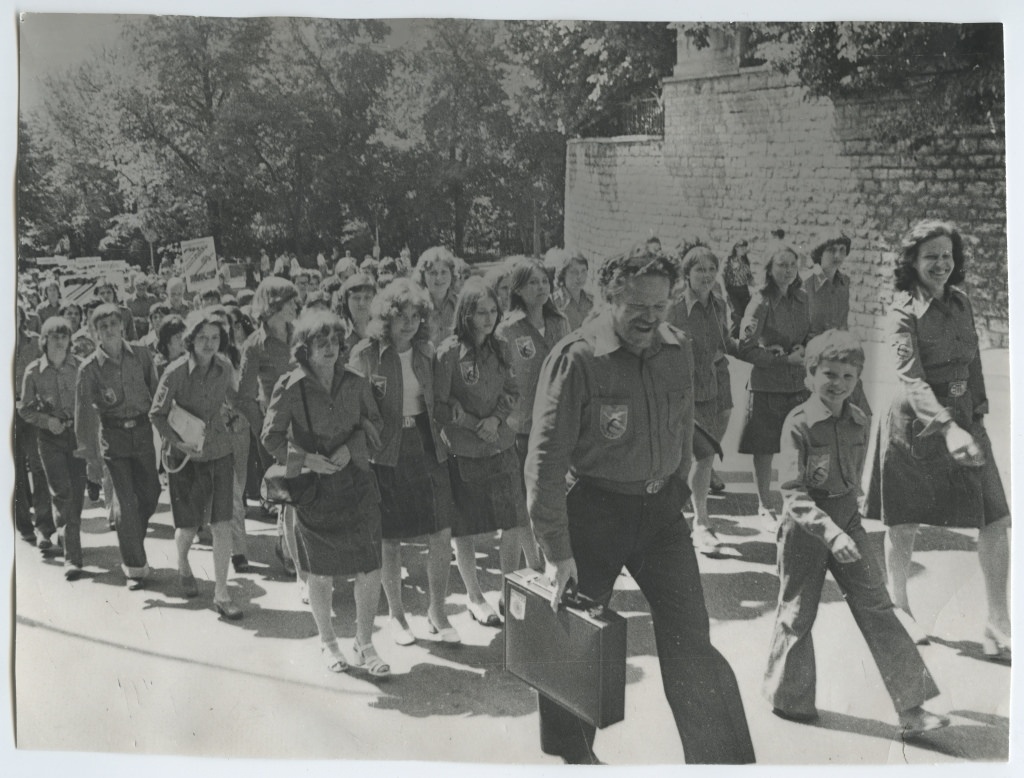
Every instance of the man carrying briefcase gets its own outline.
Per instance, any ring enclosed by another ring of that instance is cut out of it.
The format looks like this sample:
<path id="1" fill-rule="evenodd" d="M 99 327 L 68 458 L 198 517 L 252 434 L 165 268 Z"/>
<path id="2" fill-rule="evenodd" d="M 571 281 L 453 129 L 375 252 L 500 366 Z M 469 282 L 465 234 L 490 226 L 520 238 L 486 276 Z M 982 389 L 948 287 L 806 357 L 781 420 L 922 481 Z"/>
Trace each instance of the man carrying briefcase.
<path id="1" fill-rule="evenodd" d="M 552 605 L 558 604 L 570 579 L 577 580 L 580 593 L 607 605 L 621 567 L 626 566 L 650 604 L 664 686 L 688 763 L 737 764 L 754 762 L 754 754 L 735 676 L 726 660 L 710 643 L 708 617 L 690 533 L 680 511 L 689 493 L 686 484 L 693 434 L 693 360 L 691 346 L 685 335 L 665 322 L 678 272 L 669 259 L 642 251 L 605 261 L 598 276 L 606 309 L 556 346 L 543 364 L 534 407 L 533 426 L 525 468 L 529 513 L 554 586 Z M 539 699 L 542 749 L 571 763 L 594 763 L 594 728 L 541 694 Z"/>

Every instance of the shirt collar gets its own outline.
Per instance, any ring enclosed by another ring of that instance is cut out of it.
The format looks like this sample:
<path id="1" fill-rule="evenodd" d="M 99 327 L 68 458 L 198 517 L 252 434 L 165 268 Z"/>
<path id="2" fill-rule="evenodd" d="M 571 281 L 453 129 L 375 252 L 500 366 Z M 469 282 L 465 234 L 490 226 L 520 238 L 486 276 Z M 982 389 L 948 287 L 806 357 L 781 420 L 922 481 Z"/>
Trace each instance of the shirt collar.
<path id="1" fill-rule="evenodd" d="M 805 403 L 804 410 L 809 426 L 833 418 L 833 414 L 825 405 L 818 395 L 813 393 Z M 844 404 L 839 420 L 848 421 L 863 425 L 864 421 L 864 416 L 855 412 L 854 408 L 847 398 Z"/>
<path id="2" fill-rule="evenodd" d="M 98 364 L 102 367 L 106 361 L 112 359 L 104 350 L 101 343 L 97 342 L 95 351 Z M 133 355 L 134 352 L 129 342 L 122 339 L 122 359 L 124 354 Z"/>
<path id="3" fill-rule="evenodd" d="M 708 308 L 714 305 L 713 296 L 714 298 L 714 290 L 710 294 L 706 304 L 702 302 L 689 286 L 684 289 L 682 298 L 686 306 L 687 316 L 691 313 L 694 305 L 699 304 L 706 308 Z"/>
<path id="4" fill-rule="evenodd" d="M 607 355 L 624 346 L 615 331 L 610 310 L 606 309 L 593 320 L 591 325 L 594 336 L 594 356 L 599 357 Z M 653 354 L 660 350 L 661 345 L 668 339 L 677 342 L 665 322 L 656 327 L 651 347 L 646 350 L 645 354 Z"/>
<path id="5" fill-rule="evenodd" d="M 911 308 L 912 312 L 916 318 L 921 318 L 936 299 L 925 294 L 920 287 L 916 287 L 911 295 Z"/>
<path id="6" fill-rule="evenodd" d="M 187 366 L 188 374 L 190 375 L 200 366 L 192 353 L 188 353 L 187 358 Z M 211 361 L 209 369 L 210 371 L 215 370 L 219 371 L 221 367 L 219 360 L 220 354 L 215 354 Z"/>

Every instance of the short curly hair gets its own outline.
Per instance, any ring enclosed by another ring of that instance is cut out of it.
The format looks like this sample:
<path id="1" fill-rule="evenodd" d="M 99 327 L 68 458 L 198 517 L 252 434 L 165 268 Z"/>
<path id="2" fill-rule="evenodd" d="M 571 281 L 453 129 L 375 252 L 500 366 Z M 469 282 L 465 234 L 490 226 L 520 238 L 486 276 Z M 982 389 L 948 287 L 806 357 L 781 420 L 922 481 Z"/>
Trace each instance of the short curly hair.
<path id="1" fill-rule="evenodd" d="M 896 289 L 902 291 L 913 291 L 917 286 L 919 279 L 914 263 L 917 261 L 920 245 L 936 237 L 946 237 L 951 238 L 954 268 L 946 283 L 946 287 L 963 282 L 966 276 L 962 235 L 952 223 L 939 220 L 922 220 L 913 225 L 901 241 L 899 254 L 894 272 Z"/>
<path id="2" fill-rule="evenodd" d="M 811 259 L 814 264 L 820 265 L 824 251 L 834 246 L 844 246 L 848 254 L 851 247 L 851 239 L 843 233 L 838 233 L 829 236 L 818 243 L 812 250 L 810 254 Z"/>
<path id="3" fill-rule="evenodd" d="M 366 333 L 368 338 L 383 343 L 390 343 L 390 324 L 407 306 L 411 306 L 420 316 L 423 321 L 414 337 L 414 341 L 429 340 L 429 328 L 426 324 L 426 320 L 433 308 L 429 293 L 411 280 L 406 278 L 396 278 L 385 287 L 375 298 L 371 306 L 371 317 Z"/>
<path id="4" fill-rule="evenodd" d="M 669 281 L 671 291 L 679 280 L 679 273 L 676 263 L 662 254 L 649 252 L 645 247 L 641 246 L 624 255 L 613 256 L 603 262 L 598 272 L 598 283 L 604 300 L 610 302 L 624 291 L 627 284 L 635 278 L 651 276 L 663 277 Z"/>

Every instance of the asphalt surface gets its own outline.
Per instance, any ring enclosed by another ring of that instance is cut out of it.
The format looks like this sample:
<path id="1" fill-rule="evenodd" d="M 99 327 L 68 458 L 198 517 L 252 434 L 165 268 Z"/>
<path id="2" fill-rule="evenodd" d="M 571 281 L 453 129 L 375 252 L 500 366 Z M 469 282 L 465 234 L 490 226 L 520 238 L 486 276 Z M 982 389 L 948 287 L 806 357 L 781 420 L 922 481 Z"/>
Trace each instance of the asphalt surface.
<path id="1" fill-rule="evenodd" d="M 427 638 L 424 546 L 406 546 L 404 594 L 417 644 L 403 648 L 390 641 L 383 595 L 374 642 L 394 671 L 391 679 L 377 682 L 359 671 L 332 675 L 321 661 L 313 618 L 274 556 L 275 526 L 253 510 L 247 523 L 254 572 L 230 575 L 231 594 L 246 614 L 240 622 L 225 622 L 212 609 L 212 552 L 201 544 L 190 554 L 201 596 L 186 600 L 178 589 L 170 512 L 165 492 L 146 543 L 154 574 L 146 590 L 131 592 L 123 585 L 114 533 L 108 530 L 102 505 L 89 506 L 82 521 L 87 574 L 74 583 L 63 580 L 59 559 L 42 558 L 38 550 L 18 540 L 14 549 L 16 590 L 13 625 L 16 754 L 7 755 L 17 774 L 191 771 L 253 774 L 336 770 L 330 764 L 201 760 L 100 758 L 88 753 L 56 757 L 52 751 L 303 760 L 390 760 L 365 768 L 401 776 L 425 768 L 407 761 L 553 766 L 561 762 L 540 752 L 533 691 L 503 670 L 502 631 L 473 623 L 453 561 L 448 612 L 464 643 L 450 647 Z M 828 580 L 815 630 L 820 720 L 811 726 L 773 717 L 760 691 L 778 589 L 773 528 L 758 520 L 747 458 L 733 455 L 719 466 L 729 485 L 726 495 L 710 498 L 714 526 L 727 542 L 726 558 L 700 558 L 713 639 L 738 676 L 759 763 L 770 765 L 959 765 L 1008 759 L 1011 667 L 983 659 L 979 641 L 984 623 L 984 595 L 972 532 L 922 528 L 915 556 L 910 595 L 919 621 L 933 638 L 921 651 L 943 694 L 927 706 L 952 718 L 949 729 L 904 741 L 877 670 L 834 582 Z M 628 619 L 626 720 L 599 733 L 594 751 L 610 765 L 674 765 L 684 758 L 661 687 L 650 617 L 632 578 L 622 575 L 611 605 Z M 985 352 L 993 414 L 988 427 L 1008 486 L 1009 432 L 1007 351 Z M 340 580 L 333 600 L 342 647 L 348 654 L 355 627 L 351 583 Z M 496 552 L 480 545 L 481 582 L 495 604 L 500 579 Z M 867 376 L 866 388 L 877 413 L 884 405 L 885 387 Z M 735 399 L 743 405 L 743 365 L 734 369 Z M 734 452 L 740 409 L 736 409 L 725 449 Z M 867 520 L 871 540 L 881 549 L 881 525 Z"/>

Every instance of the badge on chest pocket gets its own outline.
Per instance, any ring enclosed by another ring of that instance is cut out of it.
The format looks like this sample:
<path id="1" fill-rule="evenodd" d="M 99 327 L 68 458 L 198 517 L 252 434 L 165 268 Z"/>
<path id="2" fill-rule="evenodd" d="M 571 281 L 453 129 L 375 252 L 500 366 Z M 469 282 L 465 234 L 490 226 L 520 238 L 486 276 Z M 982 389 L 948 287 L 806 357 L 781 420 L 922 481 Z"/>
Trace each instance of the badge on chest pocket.
<path id="1" fill-rule="evenodd" d="M 603 436 L 611 440 L 615 440 L 621 438 L 626 432 L 628 428 L 628 406 L 624 405 L 601 405 L 600 412 L 600 430 Z"/>
<path id="2" fill-rule="evenodd" d="M 536 347 L 531 336 L 523 336 L 515 339 L 515 344 L 522 359 L 530 360 L 536 355 Z"/>
<path id="3" fill-rule="evenodd" d="M 116 405 L 118 400 L 116 393 L 113 388 L 106 387 L 101 390 L 101 398 L 105 405 L 110 406 Z"/>
<path id="4" fill-rule="evenodd" d="M 387 388 L 387 380 L 386 376 L 372 375 L 370 378 L 374 396 L 378 399 L 382 399 L 386 396 Z"/>
<path id="5" fill-rule="evenodd" d="M 809 486 L 816 487 L 820 487 L 824 485 L 828 479 L 830 471 L 830 461 L 831 457 L 829 452 L 822 453 L 813 453 L 808 456 L 806 467 L 806 477 Z"/>
<path id="6" fill-rule="evenodd" d="M 466 385 L 475 385 L 479 379 L 479 369 L 475 361 L 470 362 L 460 362 L 460 368 L 462 379 Z"/>

